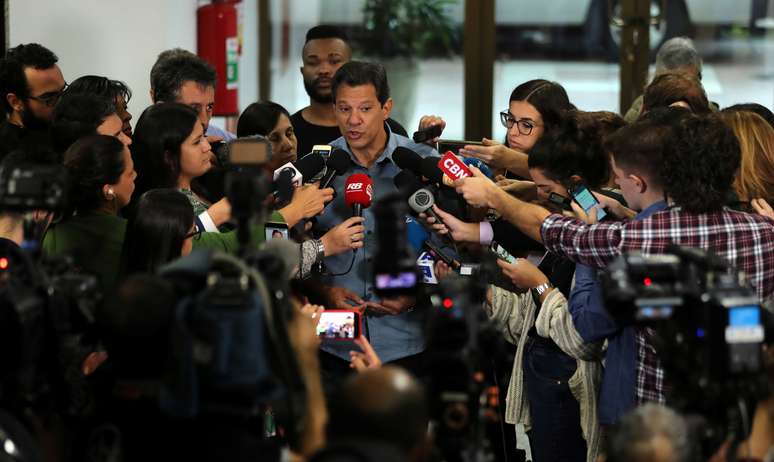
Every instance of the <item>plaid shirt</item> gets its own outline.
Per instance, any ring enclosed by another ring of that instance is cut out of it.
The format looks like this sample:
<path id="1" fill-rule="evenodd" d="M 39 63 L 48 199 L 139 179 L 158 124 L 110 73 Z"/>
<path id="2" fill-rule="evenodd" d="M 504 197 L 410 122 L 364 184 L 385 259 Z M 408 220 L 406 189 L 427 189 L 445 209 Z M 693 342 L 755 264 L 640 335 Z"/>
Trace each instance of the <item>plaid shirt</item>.
<path id="1" fill-rule="evenodd" d="M 650 328 L 637 328 L 635 335 L 635 341 L 637 353 L 637 374 L 635 386 L 635 403 L 639 405 L 649 402 L 653 402 L 661 404 L 666 404 L 666 397 L 664 381 L 664 371 L 655 349 L 650 340 L 655 332 Z"/>
<path id="2" fill-rule="evenodd" d="M 579 220 L 552 214 L 543 221 L 541 232 L 546 249 L 576 262 L 599 268 L 605 267 L 621 254 L 628 251 L 640 251 L 646 255 L 666 253 L 667 246 L 674 243 L 682 246 L 707 249 L 726 259 L 738 270 L 743 271 L 763 303 L 774 294 L 774 221 L 764 216 L 735 211 L 725 208 L 715 212 L 699 214 L 682 211 L 680 207 L 673 207 L 640 220 L 594 224 L 588 225 Z"/>

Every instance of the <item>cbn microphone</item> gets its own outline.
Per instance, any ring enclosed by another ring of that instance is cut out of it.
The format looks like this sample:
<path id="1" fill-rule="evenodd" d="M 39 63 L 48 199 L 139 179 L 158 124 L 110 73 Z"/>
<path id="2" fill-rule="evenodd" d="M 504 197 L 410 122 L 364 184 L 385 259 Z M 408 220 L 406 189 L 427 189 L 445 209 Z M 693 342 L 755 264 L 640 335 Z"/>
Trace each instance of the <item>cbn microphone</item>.
<path id="1" fill-rule="evenodd" d="M 461 160 L 450 151 L 447 151 L 438 162 L 438 167 L 452 182 L 473 176 L 472 172 L 467 167 Z M 447 185 L 451 187 L 451 184 Z"/>
<path id="2" fill-rule="evenodd" d="M 373 181 L 368 175 L 361 173 L 356 173 L 348 177 L 345 184 L 345 201 L 346 205 L 352 207 L 354 216 L 362 217 L 362 209 L 367 208 L 371 205 L 373 194 Z"/>
<path id="3" fill-rule="evenodd" d="M 327 188 L 336 176 L 341 175 L 347 171 L 351 164 L 350 158 L 346 151 L 340 149 L 336 149 L 331 154 L 326 163 L 327 170 L 323 178 L 320 183 L 320 189 Z"/>

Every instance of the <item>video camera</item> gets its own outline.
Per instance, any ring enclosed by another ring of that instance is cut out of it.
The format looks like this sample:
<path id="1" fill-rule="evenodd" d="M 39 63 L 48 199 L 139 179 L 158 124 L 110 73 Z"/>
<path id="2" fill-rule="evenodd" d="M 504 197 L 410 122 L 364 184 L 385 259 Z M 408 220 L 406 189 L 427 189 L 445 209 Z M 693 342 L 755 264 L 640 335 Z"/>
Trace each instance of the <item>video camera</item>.
<path id="1" fill-rule="evenodd" d="M 716 439 L 726 432 L 731 415 L 736 414 L 740 404 L 749 405 L 767 394 L 769 387 L 762 359 L 762 346 L 767 337 L 766 333 L 770 326 L 770 313 L 761 307 L 756 292 L 746 284 L 742 274 L 732 269 L 726 261 L 707 251 L 671 246 L 667 254 L 647 256 L 637 252 L 625 253 L 608 267 L 602 278 L 605 304 L 611 316 L 622 326 L 632 325 L 653 330 L 652 343 L 665 370 L 666 382 L 673 384 L 667 398 L 668 403 L 686 413 L 695 413 L 707 417 L 710 422 L 704 437 Z"/>
<path id="2" fill-rule="evenodd" d="M 68 187 L 66 171 L 62 165 L 21 164 L 0 167 L 0 210 L 4 213 L 16 213 L 25 215 L 23 248 L 7 243 L 0 248 L 0 310 L 3 319 L 1 337 L 7 342 L 4 351 L 10 355 L 5 363 L 12 372 L 5 374 L 0 387 L 0 400 L 18 407 L 47 405 L 67 414 L 78 414 L 89 405 L 82 401 L 80 366 L 86 354 L 93 350 L 96 341 L 91 330 L 96 307 L 102 299 L 95 276 L 71 273 L 72 264 L 68 259 L 60 258 L 37 259 L 40 240 L 45 227 L 35 222 L 32 212 L 57 212 L 66 209 Z"/>

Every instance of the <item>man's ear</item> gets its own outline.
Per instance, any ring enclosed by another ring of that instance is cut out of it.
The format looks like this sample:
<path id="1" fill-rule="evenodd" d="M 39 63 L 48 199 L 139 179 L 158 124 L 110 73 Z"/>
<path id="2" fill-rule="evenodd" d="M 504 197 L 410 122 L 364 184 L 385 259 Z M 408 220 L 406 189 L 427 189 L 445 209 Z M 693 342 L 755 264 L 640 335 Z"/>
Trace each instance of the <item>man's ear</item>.
<path id="1" fill-rule="evenodd" d="M 647 189 L 647 183 L 643 177 L 634 174 L 630 174 L 629 173 L 628 178 L 633 181 L 634 185 L 639 189 L 641 194 L 645 192 Z"/>
<path id="2" fill-rule="evenodd" d="M 388 99 L 382 107 L 383 117 L 384 120 L 388 119 L 390 116 L 391 111 L 393 106 L 393 102 L 392 98 L 388 98 Z"/>
<path id="3" fill-rule="evenodd" d="M 9 105 L 14 111 L 18 112 L 22 112 L 24 107 L 23 102 L 15 93 L 8 93 L 6 96 L 6 100 Z"/>

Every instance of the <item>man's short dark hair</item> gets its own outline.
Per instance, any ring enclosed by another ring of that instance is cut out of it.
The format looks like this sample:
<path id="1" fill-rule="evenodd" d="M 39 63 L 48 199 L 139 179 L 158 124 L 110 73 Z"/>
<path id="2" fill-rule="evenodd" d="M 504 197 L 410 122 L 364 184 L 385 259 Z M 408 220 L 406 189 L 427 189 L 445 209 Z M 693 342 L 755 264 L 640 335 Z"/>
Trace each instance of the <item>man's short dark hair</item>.
<path id="1" fill-rule="evenodd" d="M 385 69 L 382 64 L 356 61 L 350 61 L 341 66 L 336 72 L 333 78 L 332 91 L 334 101 L 335 101 L 338 87 L 343 84 L 352 87 L 372 84 L 375 88 L 378 100 L 383 106 L 390 97 L 390 92 Z"/>
<path id="2" fill-rule="evenodd" d="M 102 76 L 89 75 L 80 77 L 71 83 L 68 87 L 68 92 L 74 94 L 78 93 L 83 94 L 92 94 L 96 96 L 103 97 L 114 101 L 119 97 L 123 98 L 127 104 L 132 96 L 132 92 L 125 83 L 117 80 L 113 80 Z"/>
<path id="3" fill-rule="evenodd" d="M 151 71 L 151 86 L 154 102 L 175 102 L 179 97 L 182 86 L 188 81 L 192 81 L 203 87 L 214 87 L 216 83 L 216 71 L 208 62 L 192 53 L 179 49 L 174 49 L 161 53 Z"/>
<path id="4" fill-rule="evenodd" d="M 5 56 L 0 62 L 0 98 L 2 102 L 2 107 L 6 114 L 10 114 L 12 109 L 7 100 L 7 95 L 12 93 L 21 99 L 29 98 L 29 90 L 24 71 L 28 66 L 37 69 L 48 69 L 54 66 L 58 61 L 58 57 L 48 49 L 36 43 L 29 44 L 22 44 L 8 50 Z"/>
<path id="5" fill-rule="evenodd" d="M 685 108 L 671 108 L 667 107 L 648 112 L 634 123 L 620 129 L 606 138 L 604 145 L 605 150 L 611 153 L 617 167 L 628 173 L 645 176 L 651 182 L 662 187 L 660 174 L 662 167 L 664 151 L 674 144 L 674 127 L 680 118 L 690 113 Z"/>
<path id="6" fill-rule="evenodd" d="M 345 31 L 341 27 L 330 25 L 320 25 L 313 27 L 307 31 L 305 39 L 305 44 L 312 40 L 321 39 L 340 39 L 346 43 L 350 43 L 348 37 Z"/>
<path id="7" fill-rule="evenodd" d="M 724 123 L 719 114 L 712 113 L 703 115 L 688 114 L 681 118 L 676 127 L 673 147 L 665 150 L 661 176 L 665 192 L 676 204 L 693 213 L 702 213 L 715 211 L 723 207 L 733 190 L 733 183 L 741 163 L 741 149 L 737 138 L 731 127 Z"/>
<path id="8" fill-rule="evenodd" d="M 68 90 L 63 95 L 55 107 L 51 127 L 51 133 L 54 150 L 61 153 L 65 151 L 76 141 L 84 136 L 96 134 L 97 129 L 107 117 L 116 113 L 115 101 L 103 96 L 99 96 L 92 94 L 72 93 Z"/>

